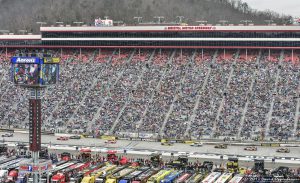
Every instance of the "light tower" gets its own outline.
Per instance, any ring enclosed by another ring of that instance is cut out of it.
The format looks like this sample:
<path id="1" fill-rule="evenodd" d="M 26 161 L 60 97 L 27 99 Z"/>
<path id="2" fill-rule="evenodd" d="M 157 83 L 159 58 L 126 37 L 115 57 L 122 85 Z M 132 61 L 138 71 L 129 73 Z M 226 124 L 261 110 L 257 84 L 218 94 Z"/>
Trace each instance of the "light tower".
<path id="1" fill-rule="evenodd" d="M 42 98 L 41 94 L 41 90 L 49 85 L 57 84 L 59 77 L 59 65 L 60 59 L 50 57 L 44 58 L 42 53 L 42 57 L 35 54 L 34 53 L 34 57 L 29 54 L 29 57 L 12 57 L 11 62 L 11 80 L 16 86 L 21 87 L 27 88 L 30 90 L 29 107 L 29 148 L 31 152 L 32 157 L 32 161 L 28 162 L 20 167 L 20 171 L 30 171 L 33 175 L 33 183 L 39 183 L 39 174 L 43 171 L 45 171 L 45 164 L 47 164 L 47 170 L 51 168 L 51 163 L 44 160 L 39 163 L 39 152 L 41 149 L 41 128 L 42 112 L 41 108 L 42 108 L 41 102 Z"/>

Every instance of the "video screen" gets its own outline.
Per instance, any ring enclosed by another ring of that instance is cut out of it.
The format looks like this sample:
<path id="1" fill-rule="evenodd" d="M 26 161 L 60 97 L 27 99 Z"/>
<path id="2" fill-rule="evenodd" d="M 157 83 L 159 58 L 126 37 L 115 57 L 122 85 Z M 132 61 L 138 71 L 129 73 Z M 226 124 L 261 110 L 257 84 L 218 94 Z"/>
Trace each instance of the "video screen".
<path id="1" fill-rule="evenodd" d="M 42 85 L 47 85 L 56 84 L 58 77 L 57 79 L 58 73 L 56 72 L 59 72 L 58 68 L 58 64 L 43 64 L 42 67 Z"/>
<path id="2" fill-rule="evenodd" d="M 39 82 L 39 71 L 38 64 L 14 64 L 14 83 L 17 84 L 33 85 L 37 85 Z"/>

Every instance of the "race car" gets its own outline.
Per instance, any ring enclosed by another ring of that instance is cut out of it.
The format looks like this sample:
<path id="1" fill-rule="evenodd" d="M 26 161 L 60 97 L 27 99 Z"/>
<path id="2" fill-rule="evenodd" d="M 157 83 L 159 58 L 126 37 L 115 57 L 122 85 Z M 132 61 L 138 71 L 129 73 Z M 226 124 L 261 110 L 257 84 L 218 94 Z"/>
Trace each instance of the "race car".
<path id="1" fill-rule="evenodd" d="M 172 142 L 162 142 L 161 145 L 166 146 L 173 146 L 175 144 Z"/>
<path id="2" fill-rule="evenodd" d="M 69 139 L 81 139 L 81 136 L 77 135 L 72 135 L 74 136 L 70 136 Z"/>
<path id="3" fill-rule="evenodd" d="M 249 147 L 245 147 L 244 150 L 249 151 L 257 151 L 257 147 L 253 146 L 247 146 Z"/>
<path id="4" fill-rule="evenodd" d="M 61 136 L 56 139 L 58 140 L 67 141 L 69 138 L 65 136 Z"/>
<path id="5" fill-rule="evenodd" d="M 219 145 L 215 145 L 214 148 L 225 149 L 227 149 L 227 145 L 225 144 L 217 144 Z"/>
<path id="6" fill-rule="evenodd" d="M 13 134 L 11 133 L 5 133 L 7 134 L 3 134 L 2 137 L 13 137 Z"/>
<path id="7" fill-rule="evenodd" d="M 196 142 L 192 144 L 189 146 L 198 147 L 202 147 L 203 145 L 204 144 L 200 142 Z"/>
<path id="8" fill-rule="evenodd" d="M 290 149 L 286 148 L 280 148 L 276 150 L 276 152 L 283 153 L 289 153 L 290 151 Z"/>
<path id="9" fill-rule="evenodd" d="M 115 140 L 108 140 L 104 142 L 107 144 L 116 144 L 117 141 Z"/>

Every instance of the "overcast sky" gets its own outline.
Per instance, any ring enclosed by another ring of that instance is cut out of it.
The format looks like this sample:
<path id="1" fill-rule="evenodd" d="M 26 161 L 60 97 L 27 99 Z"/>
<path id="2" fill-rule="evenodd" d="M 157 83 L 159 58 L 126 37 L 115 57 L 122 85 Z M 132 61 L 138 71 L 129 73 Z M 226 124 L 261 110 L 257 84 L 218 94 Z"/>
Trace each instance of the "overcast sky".
<path id="1" fill-rule="evenodd" d="M 288 14 L 296 17 L 300 17 L 300 0 L 243 0 L 243 1 L 248 3 L 252 8 L 260 10 L 264 10 L 269 9 L 277 12 L 280 13 Z"/>

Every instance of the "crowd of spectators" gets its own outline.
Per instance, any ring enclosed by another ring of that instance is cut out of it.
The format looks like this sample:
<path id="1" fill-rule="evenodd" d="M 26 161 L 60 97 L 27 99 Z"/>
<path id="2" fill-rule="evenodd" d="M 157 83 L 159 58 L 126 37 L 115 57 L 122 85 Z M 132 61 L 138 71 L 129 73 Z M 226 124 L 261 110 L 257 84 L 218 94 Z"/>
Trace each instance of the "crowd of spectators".
<path id="1" fill-rule="evenodd" d="M 51 56 L 61 57 L 60 76 L 60 83 L 43 90 L 43 120 L 42 129 L 47 131 L 73 133 L 87 133 L 92 135 L 109 134 L 123 134 L 120 132 L 149 133 L 168 138 L 194 138 L 228 136 L 239 136 L 247 138 L 266 133 L 272 137 L 289 137 L 299 135 L 300 124 L 300 91 L 300 54 L 295 51 L 283 51 L 255 50 L 251 51 L 239 50 L 200 50 L 126 49 L 91 49 L 81 50 L 66 49 L 62 50 L 51 50 Z M 9 58 L 21 52 L 12 49 L 7 52 L 0 50 L 0 127 L 28 128 L 28 90 L 20 87 L 14 87 L 13 83 L 9 81 Z"/>

